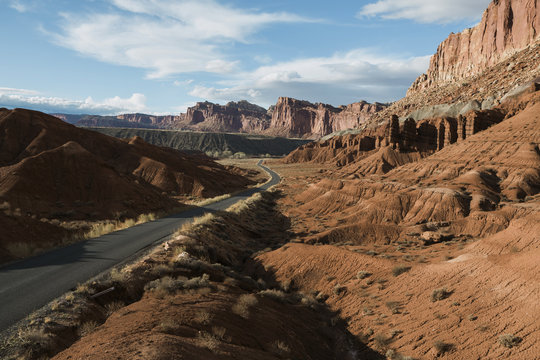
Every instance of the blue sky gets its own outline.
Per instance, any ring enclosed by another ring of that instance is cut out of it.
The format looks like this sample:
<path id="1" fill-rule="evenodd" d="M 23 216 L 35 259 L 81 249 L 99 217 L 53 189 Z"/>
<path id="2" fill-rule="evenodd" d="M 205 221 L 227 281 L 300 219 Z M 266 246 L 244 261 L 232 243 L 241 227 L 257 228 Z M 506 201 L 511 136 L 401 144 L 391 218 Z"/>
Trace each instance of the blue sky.
<path id="1" fill-rule="evenodd" d="M 278 96 L 288 96 L 311 101 L 341 105 L 361 100 L 387 102 L 401 98 L 412 81 L 427 69 L 430 56 L 450 32 L 458 32 L 477 23 L 490 0 L 397 0 L 337 1 L 277 0 L 271 1 L 221 0 L 0 0 L 0 33 L 2 48 L 0 59 L 0 106 L 30 108 L 47 112 L 110 114 L 133 112 L 172 114 L 185 111 L 186 107 L 205 100 L 222 103 L 244 99 L 266 107 L 276 102 Z"/>

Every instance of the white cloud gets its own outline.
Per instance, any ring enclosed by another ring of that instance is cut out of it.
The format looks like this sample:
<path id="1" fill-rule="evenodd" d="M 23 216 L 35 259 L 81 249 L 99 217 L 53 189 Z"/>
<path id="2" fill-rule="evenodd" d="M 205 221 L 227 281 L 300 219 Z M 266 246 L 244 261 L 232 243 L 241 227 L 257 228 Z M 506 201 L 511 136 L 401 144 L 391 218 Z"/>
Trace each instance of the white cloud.
<path id="1" fill-rule="evenodd" d="M 193 79 L 189 79 L 187 80 L 182 80 L 184 81 L 176 80 L 172 84 L 178 87 L 182 86 L 186 86 L 191 84 L 195 81 Z"/>
<path id="2" fill-rule="evenodd" d="M 22 89 L 14 88 L 0 87 L 0 95 L 6 94 L 19 95 L 36 95 L 40 92 L 38 92 L 34 90 Z"/>
<path id="3" fill-rule="evenodd" d="M 237 69 L 238 62 L 228 57 L 225 50 L 232 42 L 247 43 L 252 35 L 269 24 L 314 21 L 284 12 L 270 13 L 244 10 L 221 4 L 215 0 L 110 0 L 117 10 L 107 13 L 96 13 L 84 15 L 64 14 L 63 33 L 52 35 L 57 44 L 102 61 L 115 64 L 147 69 L 149 78 L 161 78 L 176 74 L 201 71 L 222 74 L 229 73 Z"/>
<path id="4" fill-rule="evenodd" d="M 307 58 L 284 62 L 269 66 L 262 66 L 251 72 L 245 72 L 235 75 L 235 80 L 221 82 L 222 87 L 218 88 L 214 87 L 195 86 L 189 95 L 204 99 L 223 102 L 231 100 L 246 99 L 267 106 L 275 102 L 278 96 L 289 96 L 308 100 L 329 102 L 337 105 L 364 99 L 370 101 L 391 101 L 402 97 L 415 78 L 427 69 L 430 56 L 406 58 L 379 55 L 375 52 L 362 49 L 357 49 L 344 53 L 338 53 L 329 57 Z"/>
<path id="5" fill-rule="evenodd" d="M 117 96 L 100 101 L 95 101 L 91 96 L 84 100 L 75 100 L 56 97 L 36 96 L 37 92 L 30 90 L 0 88 L 0 106 L 12 108 L 19 107 L 32 109 L 50 113 L 66 113 L 81 114 L 85 113 L 103 115 L 109 115 L 130 112 L 144 112 L 148 110 L 146 104 L 146 98 L 143 94 L 135 93 L 130 98 L 121 98 Z"/>
<path id="6" fill-rule="evenodd" d="M 11 0 L 10 3 L 10 7 L 21 13 L 27 12 L 29 10 L 29 6 L 24 4 L 19 0 Z"/>
<path id="7" fill-rule="evenodd" d="M 363 6 L 357 16 L 361 18 L 364 17 L 379 16 L 384 19 L 408 19 L 423 23 L 446 23 L 463 20 L 478 19 L 491 1 L 492 0 L 380 0 Z"/>

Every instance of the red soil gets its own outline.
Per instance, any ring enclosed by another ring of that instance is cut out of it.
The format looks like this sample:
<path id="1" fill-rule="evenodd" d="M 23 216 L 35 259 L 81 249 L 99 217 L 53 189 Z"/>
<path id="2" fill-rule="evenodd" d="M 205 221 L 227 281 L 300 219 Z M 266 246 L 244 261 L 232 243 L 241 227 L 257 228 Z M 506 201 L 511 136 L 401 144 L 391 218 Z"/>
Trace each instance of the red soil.
<path id="1" fill-rule="evenodd" d="M 58 241 L 58 236 L 66 232 L 62 228 L 35 223 L 40 219 L 68 221 L 80 220 L 89 221 L 95 220 L 134 217 L 144 213 L 168 211 L 180 205 L 175 196 L 210 197 L 239 190 L 253 183 L 237 171 L 220 165 L 203 155 L 191 155 L 171 149 L 154 146 L 146 143 L 139 138 L 124 141 L 70 125 L 54 117 L 39 112 L 22 109 L 9 110 L 0 108 L 0 203 L 6 217 L 5 224 L 25 223 L 20 235 L 12 237 L 18 230 L 7 227 L 0 236 L 0 248 L 11 242 L 39 242 L 44 243 Z"/>
<path id="2" fill-rule="evenodd" d="M 328 296 L 327 304 L 347 321 L 350 331 L 384 354 L 390 349 L 414 358 L 434 358 L 443 355 L 450 359 L 535 359 L 540 353 L 540 289 L 538 260 L 540 250 L 540 93 L 536 92 L 515 103 L 515 115 L 488 129 L 422 159 L 400 166 L 384 174 L 376 173 L 358 178 L 369 161 L 361 159 L 337 170 L 334 165 L 322 164 L 320 172 L 314 171 L 309 175 L 295 173 L 302 164 L 273 166 L 288 177 L 282 187 L 288 196 L 282 202 L 282 208 L 291 218 L 300 243 L 258 256 L 258 260 L 281 281 L 290 280 L 298 290 L 317 290 Z M 522 339 L 518 346 L 507 348 L 498 341 L 503 334 L 512 334 Z M 439 301 L 431 301 L 433 290 L 447 288 L 448 297 Z M 361 279 L 357 278 L 358 271 L 368 271 L 371 275 Z M 400 275 L 398 266 L 406 268 Z M 440 342 L 451 344 L 445 349 Z"/>

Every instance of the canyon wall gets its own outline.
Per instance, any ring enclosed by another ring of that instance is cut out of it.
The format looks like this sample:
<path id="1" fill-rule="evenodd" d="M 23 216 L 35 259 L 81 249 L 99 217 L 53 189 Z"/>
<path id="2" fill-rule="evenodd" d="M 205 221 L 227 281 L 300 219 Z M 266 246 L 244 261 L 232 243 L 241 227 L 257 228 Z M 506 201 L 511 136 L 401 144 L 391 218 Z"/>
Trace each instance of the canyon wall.
<path id="1" fill-rule="evenodd" d="M 53 115 L 65 121 L 79 126 L 90 127 L 147 128 L 156 129 L 187 130 L 209 132 L 221 132 L 263 134 L 275 136 L 316 139 L 337 131 L 354 128 L 370 119 L 373 115 L 387 107 L 387 105 L 378 103 L 371 104 L 363 101 L 340 107 L 319 103 L 314 104 L 309 102 L 280 96 L 276 105 L 267 110 L 259 106 L 246 101 L 230 102 L 225 105 L 221 105 L 208 102 L 199 102 L 194 106 L 188 108 L 186 114 L 159 116 L 135 113 L 112 116 L 56 114 Z"/>
<path id="2" fill-rule="evenodd" d="M 370 129 L 366 129 L 357 134 L 351 134 L 333 137 L 324 141 L 312 142 L 302 146 L 288 155 L 285 161 L 290 163 L 295 162 L 335 162 L 340 166 L 352 163 L 364 157 L 370 151 L 388 147 L 400 153 L 416 153 L 429 154 L 438 151 L 451 144 L 461 141 L 502 121 L 506 114 L 500 109 L 493 110 L 473 110 L 456 117 L 439 117 L 416 121 L 412 118 L 407 118 L 404 122 L 400 122 L 399 117 L 394 114 L 384 125 Z"/>
<path id="3" fill-rule="evenodd" d="M 183 121 L 177 124 L 177 127 L 204 131 L 225 132 L 260 133 L 269 127 L 270 117 L 267 113 L 267 110 L 259 106 L 250 103 L 246 101 L 239 102 L 230 102 L 224 106 L 208 102 L 198 102 L 195 106 L 188 108 Z"/>
<path id="4" fill-rule="evenodd" d="M 273 110 L 271 123 L 268 132 L 277 135 L 291 137 L 319 138 L 334 132 L 342 130 L 355 128 L 372 117 L 376 113 L 386 107 L 386 105 L 378 103 L 371 104 L 363 101 L 336 108 L 330 105 L 321 103 L 313 104 L 309 102 L 286 97 L 280 97 L 277 102 Z"/>
<path id="5" fill-rule="evenodd" d="M 540 39 L 540 9 L 539 0 L 493 0 L 485 11 L 479 24 L 472 28 L 467 29 L 457 34 L 453 33 L 439 45 L 436 53 L 432 56 L 427 73 L 420 76 L 413 84 L 409 90 L 408 94 L 437 85 L 455 81 L 479 74 L 487 68 L 491 67 L 508 58 L 517 52 L 526 48 Z"/>

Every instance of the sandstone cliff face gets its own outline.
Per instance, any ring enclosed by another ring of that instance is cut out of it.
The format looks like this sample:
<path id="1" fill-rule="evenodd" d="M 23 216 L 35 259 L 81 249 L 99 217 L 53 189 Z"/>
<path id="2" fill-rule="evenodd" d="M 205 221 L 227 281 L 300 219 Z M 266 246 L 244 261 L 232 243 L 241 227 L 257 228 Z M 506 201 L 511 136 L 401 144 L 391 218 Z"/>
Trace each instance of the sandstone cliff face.
<path id="1" fill-rule="evenodd" d="M 472 110 L 455 118 L 451 117 L 441 117 L 425 119 L 417 122 L 410 117 L 401 123 L 397 116 L 393 115 L 386 124 L 376 128 L 363 130 L 359 133 L 333 137 L 327 140 L 318 142 L 312 142 L 302 146 L 288 155 L 285 159 L 286 163 L 303 162 L 313 162 L 318 163 L 333 162 L 340 166 L 360 162 L 369 157 L 369 166 L 361 173 L 386 173 L 398 165 L 417 160 L 452 144 L 461 141 L 502 121 L 507 114 L 507 110 L 498 109 L 494 110 Z M 380 162 L 382 166 L 373 166 Z M 369 154 L 376 149 L 376 154 Z M 392 162 L 387 157 L 393 157 Z M 414 153 L 419 155 L 409 156 Z"/>
<path id="2" fill-rule="evenodd" d="M 231 102 L 223 106 L 221 105 L 208 102 L 199 102 L 193 107 L 188 108 L 187 112 L 180 126 L 204 131 L 229 132 L 238 132 L 259 133 L 269 127 L 270 118 L 265 109 L 256 105 L 243 102 Z"/>
<path id="3" fill-rule="evenodd" d="M 275 136 L 296 137 L 315 139 L 341 130 L 352 129 L 369 120 L 373 115 L 387 107 L 387 105 L 377 103 L 371 104 L 363 101 L 336 108 L 330 105 L 319 103 L 315 104 L 291 98 L 280 97 L 276 105 L 267 110 L 246 101 L 230 102 L 225 105 L 221 105 L 208 102 L 198 102 L 195 106 L 188 108 L 186 114 L 158 116 L 137 113 L 112 116 L 82 115 L 54 114 L 53 115 L 67 122 L 86 127 L 103 127 L 146 128 L 241 133 L 266 134 Z"/>
<path id="4" fill-rule="evenodd" d="M 280 97 L 272 113 L 272 120 L 270 126 L 269 132 L 276 135 L 312 138 L 318 138 L 329 134 L 336 131 L 354 128 L 367 120 L 377 112 L 385 108 L 387 106 L 379 103 L 372 104 L 361 102 L 355 103 L 337 108 L 330 105 L 320 103 L 316 104 L 291 98 L 284 97 Z"/>
<path id="5" fill-rule="evenodd" d="M 471 76 L 476 75 L 506 59 L 515 53 L 526 48 L 540 39 L 540 5 L 538 0 L 494 0 L 484 13 L 481 22 L 473 28 L 469 28 L 458 34 L 452 34 L 440 44 L 435 55 L 431 59 L 430 66 L 426 74 L 421 75 L 413 84 L 409 90 L 411 93 L 443 83 L 455 81 Z"/>

